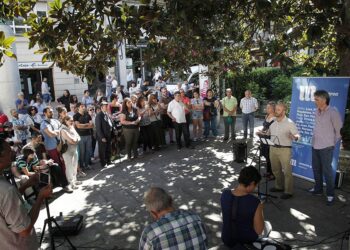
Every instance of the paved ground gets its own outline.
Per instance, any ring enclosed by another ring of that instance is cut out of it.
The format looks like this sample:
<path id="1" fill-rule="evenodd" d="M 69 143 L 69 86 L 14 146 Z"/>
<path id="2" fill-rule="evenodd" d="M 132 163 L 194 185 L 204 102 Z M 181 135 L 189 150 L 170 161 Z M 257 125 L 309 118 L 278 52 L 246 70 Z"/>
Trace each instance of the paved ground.
<path id="1" fill-rule="evenodd" d="M 220 237 L 221 220 L 220 209 L 220 195 L 223 188 L 231 187 L 235 185 L 240 169 L 246 165 L 233 162 L 232 142 L 223 143 L 220 138 L 210 138 L 206 141 L 197 143 L 195 150 L 185 149 L 178 152 L 175 145 L 170 145 L 158 153 L 146 155 L 136 162 L 118 162 L 107 169 L 102 170 L 96 165 L 94 170 L 90 171 L 78 190 L 71 194 L 56 193 L 57 198 L 51 202 L 50 208 L 52 215 L 57 216 L 61 211 L 65 215 L 84 214 L 84 227 L 78 236 L 69 237 L 77 247 L 88 249 L 137 249 L 140 236 L 145 224 L 151 222 L 151 218 L 146 211 L 142 202 L 143 194 L 151 185 L 162 186 L 174 196 L 177 207 L 193 210 L 199 214 L 206 224 L 209 238 L 209 247 L 213 249 L 222 249 Z M 295 178 L 295 195 L 293 199 L 285 201 L 278 199 L 265 203 L 265 219 L 271 222 L 273 229 L 271 236 L 277 239 L 283 239 L 294 247 L 302 249 L 340 249 L 341 240 L 331 243 L 331 241 L 343 236 L 343 231 L 350 228 L 349 192 L 350 188 L 349 178 L 343 186 L 344 190 L 337 190 L 337 203 L 331 207 L 325 206 L 325 197 L 313 197 L 305 191 L 312 186 L 310 182 Z M 47 212 L 43 209 L 35 226 L 38 234 L 41 230 Z M 69 249 L 66 242 L 58 238 L 56 244 L 63 244 L 59 249 Z M 250 150 L 248 162 L 255 164 L 254 155 L 254 150 Z M 323 240 L 323 245 L 309 246 Z M 337 234 L 337 238 L 324 239 Z M 250 148 L 257 146 L 252 142 Z M 259 126 L 262 121 L 255 121 Z M 48 249 L 46 242 L 43 249 Z M 238 118 L 238 129 L 241 123 Z M 274 185 L 270 181 L 269 186 Z M 261 188 L 265 187 L 263 183 Z"/>

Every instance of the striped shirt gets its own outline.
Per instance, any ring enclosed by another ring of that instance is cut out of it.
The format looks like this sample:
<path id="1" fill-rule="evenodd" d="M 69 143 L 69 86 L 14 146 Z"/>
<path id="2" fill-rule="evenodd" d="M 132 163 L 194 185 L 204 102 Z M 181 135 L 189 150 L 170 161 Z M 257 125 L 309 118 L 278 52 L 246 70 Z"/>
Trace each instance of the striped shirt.
<path id="1" fill-rule="evenodd" d="M 249 98 L 245 97 L 241 99 L 240 104 L 240 108 L 242 109 L 242 113 L 247 114 L 254 112 L 258 109 L 258 103 L 256 98 L 252 97 Z"/>
<path id="2" fill-rule="evenodd" d="M 158 250 L 171 249 L 173 250 L 182 249 L 192 250 L 197 249 L 207 249 L 207 238 L 204 226 L 199 216 L 189 211 L 181 210 L 181 209 L 166 214 L 157 221 L 147 226 L 143 231 L 141 236 L 139 248 L 140 250 L 153 249 L 160 249 Z"/>
<path id="3" fill-rule="evenodd" d="M 39 165 L 39 161 L 37 156 L 38 155 L 34 154 L 34 158 L 31 161 L 27 163 L 27 160 L 22 156 L 19 157 L 16 161 L 16 165 L 19 172 L 22 173 L 22 169 L 26 167 L 29 172 L 34 172 L 33 166 L 34 167 Z"/>

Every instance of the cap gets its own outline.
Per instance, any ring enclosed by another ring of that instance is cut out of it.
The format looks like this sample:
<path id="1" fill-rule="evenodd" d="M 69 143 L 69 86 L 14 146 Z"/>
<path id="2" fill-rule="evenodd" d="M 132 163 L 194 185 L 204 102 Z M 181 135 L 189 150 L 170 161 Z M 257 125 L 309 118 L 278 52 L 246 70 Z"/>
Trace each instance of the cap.
<path id="1" fill-rule="evenodd" d="M 103 102 L 102 100 L 101 105 L 108 105 L 108 102 L 104 101 Z"/>

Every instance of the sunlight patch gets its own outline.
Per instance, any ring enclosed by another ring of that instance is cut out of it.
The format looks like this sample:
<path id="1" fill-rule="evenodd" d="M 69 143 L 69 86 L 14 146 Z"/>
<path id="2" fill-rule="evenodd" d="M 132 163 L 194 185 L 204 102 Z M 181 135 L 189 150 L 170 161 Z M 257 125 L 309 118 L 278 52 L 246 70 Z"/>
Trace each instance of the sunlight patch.
<path id="1" fill-rule="evenodd" d="M 291 215 L 292 215 L 296 218 L 301 221 L 303 221 L 307 219 L 309 219 L 311 218 L 307 215 L 303 213 L 292 208 L 290 210 Z"/>
<path id="2" fill-rule="evenodd" d="M 220 215 L 219 214 L 211 213 L 213 214 L 205 215 L 205 218 L 209 219 L 216 222 L 222 222 L 222 219 Z"/>

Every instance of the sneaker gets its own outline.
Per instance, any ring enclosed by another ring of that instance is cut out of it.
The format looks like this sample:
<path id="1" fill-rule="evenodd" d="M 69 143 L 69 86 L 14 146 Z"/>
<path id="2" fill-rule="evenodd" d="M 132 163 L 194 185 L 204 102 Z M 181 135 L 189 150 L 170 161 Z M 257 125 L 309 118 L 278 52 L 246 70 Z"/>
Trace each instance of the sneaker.
<path id="1" fill-rule="evenodd" d="M 74 189 L 78 189 L 78 186 L 74 184 L 72 184 L 70 185 L 71 189 L 76 190 Z"/>
<path id="2" fill-rule="evenodd" d="M 334 196 L 327 196 L 327 206 L 330 206 L 334 205 L 335 201 L 335 200 Z"/>
<path id="3" fill-rule="evenodd" d="M 82 183 L 82 181 L 76 181 L 75 180 L 74 185 L 81 185 Z"/>
<path id="4" fill-rule="evenodd" d="M 73 191 L 71 187 L 67 186 L 65 186 L 64 188 L 63 186 L 63 191 L 67 193 L 73 193 Z"/>
<path id="5" fill-rule="evenodd" d="M 283 192 L 284 190 L 285 189 L 281 189 L 273 187 L 271 189 L 270 187 L 270 192 Z"/>
<path id="6" fill-rule="evenodd" d="M 193 138 L 193 140 L 191 141 L 196 142 L 197 140 L 197 138 Z"/>
<path id="7" fill-rule="evenodd" d="M 89 165 L 84 169 L 89 170 L 93 170 L 93 167 L 90 165 Z"/>
<path id="8" fill-rule="evenodd" d="M 86 177 L 86 173 L 85 173 L 82 171 L 81 171 L 77 173 L 77 177 Z"/>
<path id="9" fill-rule="evenodd" d="M 223 140 L 224 142 L 228 140 L 228 138 L 223 138 Z"/>
<path id="10" fill-rule="evenodd" d="M 288 199 L 292 198 L 292 196 L 294 195 L 285 193 L 281 195 L 280 198 L 281 199 Z"/>
<path id="11" fill-rule="evenodd" d="M 323 195 L 323 192 L 321 191 L 316 191 L 315 188 L 311 188 L 311 189 L 307 191 L 313 195 L 315 195 L 319 196 Z"/>

